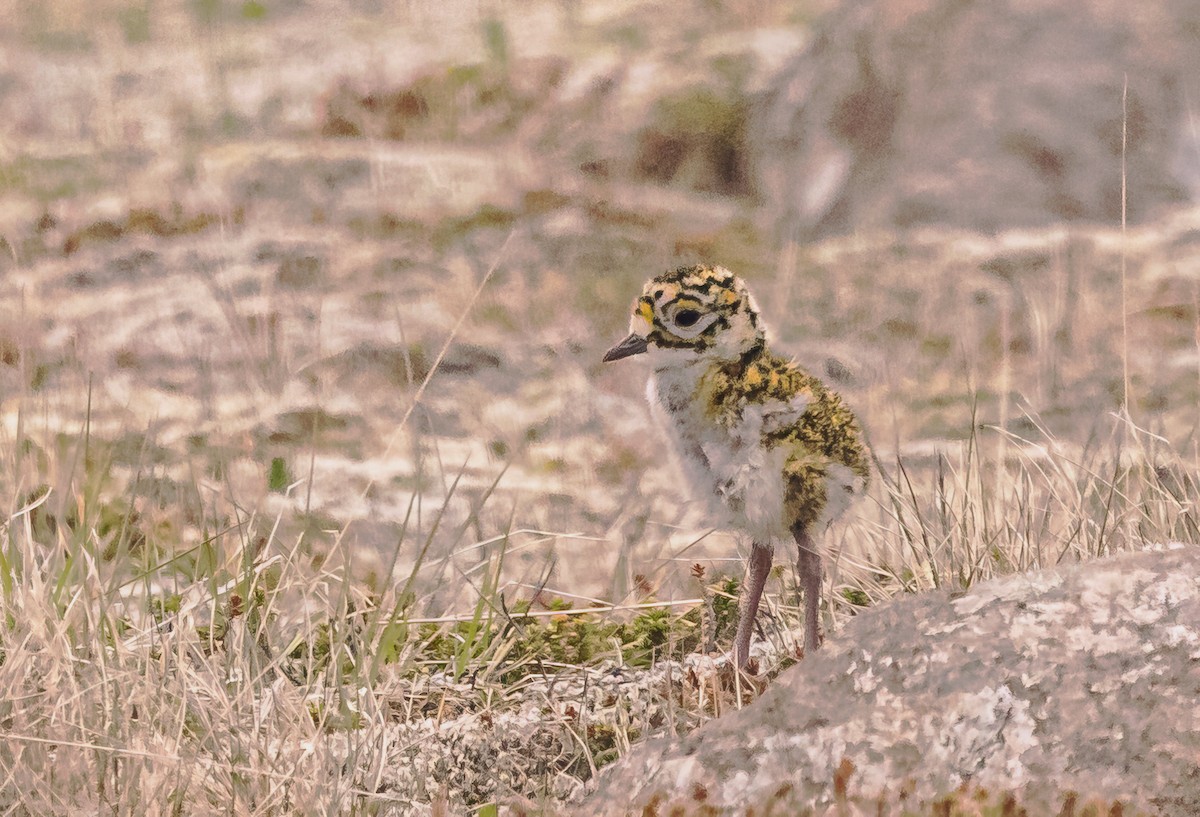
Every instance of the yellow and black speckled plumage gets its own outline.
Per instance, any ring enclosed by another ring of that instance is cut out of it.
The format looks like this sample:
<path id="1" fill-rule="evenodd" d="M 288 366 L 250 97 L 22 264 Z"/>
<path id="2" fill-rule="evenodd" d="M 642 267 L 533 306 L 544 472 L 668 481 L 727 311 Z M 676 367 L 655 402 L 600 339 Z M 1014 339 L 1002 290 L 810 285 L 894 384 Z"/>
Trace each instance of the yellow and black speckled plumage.
<path id="1" fill-rule="evenodd" d="M 870 466 L 860 425 L 840 396 L 793 362 L 771 352 L 756 305 L 744 283 L 728 269 L 710 266 L 680 267 L 649 280 L 634 305 L 629 336 L 607 352 L 605 361 L 646 353 L 653 365 L 647 393 L 654 413 L 698 499 L 705 500 L 728 526 L 744 531 L 752 538 L 751 569 L 735 646 L 737 664 L 746 664 L 754 617 L 776 540 L 793 536 L 801 548 L 799 561 L 806 600 L 805 641 L 807 649 L 816 649 L 820 562 L 814 538 L 866 486 Z"/>
<path id="2" fill-rule="evenodd" d="M 795 421 L 765 430 L 761 436 L 761 445 L 767 449 L 782 447 L 788 452 L 783 471 L 789 485 L 786 500 L 789 527 L 796 524 L 811 525 L 820 518 L 827 501 L 823 478 L 829 463 L 837 463 L 848 468 L 865 483 L 869 476 L 868 458 L 857 419 L 838 395 L 792 361 L 773 354 L 763 346 L 755 346 L 749 355 L 732 364 L 714 366 L 710 375 L 711 385 L 703 393 L 715 422 L 729 427 L 740 421 L 747 406 L 767 404 L 772 401 L 791 403 L 799 398 L 806 402 L 806 408 Z"/>

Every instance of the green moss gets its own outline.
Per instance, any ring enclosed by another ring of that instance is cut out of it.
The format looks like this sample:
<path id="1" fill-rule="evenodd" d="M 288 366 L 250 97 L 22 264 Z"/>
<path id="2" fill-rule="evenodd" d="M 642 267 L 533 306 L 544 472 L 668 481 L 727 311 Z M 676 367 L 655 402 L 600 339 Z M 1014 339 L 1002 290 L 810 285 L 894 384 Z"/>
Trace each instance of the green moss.
<path id="1" fill-rule="evenodd" d="M 274 457 L 271 461 L 268 476 L 268 487 L 270 491 L 278 493 L 283 493 L 294 480 L 287 463 L 286 459 L 282 457 Z"/>
<path id="2" fill-rule="evenodd" d="M 844 600 L 855 607 L 867 607 L 871 606 L 871 600 L 866 592 L 858 588 L 842 588 L 841 593 Z"/>
<path id="3" fill-rule="evenodd" d="M 223 14 L 223 4 L 222 0 L 190 0 L 189 6 L 192 14 L 198 22 L 207 25 L 213 25 L 218 22 Z"/>
<path id="4" fill-rule="evenodd" d="M 260 21 L 266 19 L 268 12 L 267 6 L 257 0 L 246 0 L 242 3 L 240 15 L 244 20 L 251 21 Z"/>
<path id="5" fill-rule="evenodd" d="M 0 163 L 0 194 L 24 195 L 43 203 L 47 203 L 99 191 L 105 188 L 110 181 L 101 170 L 104 166 L 104 161 L 101 157 L 80 155 L 53 157 L 18 156 Z"/>
<path id="6" fill-rule="evenodd" d="M 507 66 L 509 57 L 509 46 L 507 30 L 503 20 L 492 17 L 485 20 L 483 24 L 483 36 L 490 60 L 502 68 Z"/>
<path id="7" fill-rule="evenodd" d="M 151 598 L 149 602 L 149 610 L 152 616 L 157 622 L 161 623 L 170 616 L 178 613 L 181 609 L 182 595 L 175 593 L 164 596 Z"/>
<path id="8" fill-rule="evenodd" d="M 443 671 L 462 674 L 464 645 L 469 645 L 472 653 L 468 668 L 490 663 L 498 656 L 493 667 L 500 682 L 508 685 L 529 674 L 542 672 L 547 664 L 588 665 L 604 659 L 619 660 L 628 666 L 643 667 L 668 657 L 678 658 L 695 649 L 701 638 L 697 611 L 678 616 L 666 608 L 649 609 L 627 621 L 615 621 L 608 615 L 574 611 L 569 601 L 554 597 L 545 604 L 549 612 L 561 611 L 563 615 L 529 617 L 530 601 L 516 601 L 510 611 L 511 620 L 495 621 L 468 620 L 447 625 L 423 624 L 413 629 L 399 620 L 394 624 L 399 630 L 387 641 L 395 646 L 383 662 L 388 664 L 400 655 L 399 643 L 411 639 L 416 641 L 424 671 Z M 736 600 L 719 605 L 718 619 L 722 627 L 731 627 L 736 617 Z M 298 647 L 295 656 L 321 654 L 308 647 Z"/>
<path id="9" fill-rule="evenodd" d="M 147 1 L 133 4 L 116 9 L 115 14 L 116 21 L 121 30 L 126 43 L 130 45 L 144 44 L 150 41 L 151 37 L 150 14 L 150 3 Z"/>

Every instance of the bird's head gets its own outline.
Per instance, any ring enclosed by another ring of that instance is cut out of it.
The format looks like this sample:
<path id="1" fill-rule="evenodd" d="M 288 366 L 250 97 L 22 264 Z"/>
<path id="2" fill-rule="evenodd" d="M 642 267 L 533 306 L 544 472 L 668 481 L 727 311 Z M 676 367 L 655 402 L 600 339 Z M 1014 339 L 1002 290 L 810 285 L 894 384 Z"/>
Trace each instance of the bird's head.
<path id="1" fill-rule="evenodd" d="M 647 352 L 658 366 L 684 365 L 698 359 L 734 361 L 764 344 L 764 332 L 756 305 L 742 280 L 724 267 L 697 265 L 682 267 L 651 279 L 646 284 L 641 295 L 634 303 L 629 335 L 605 354 L 604 361 L 611 361 Z"/>

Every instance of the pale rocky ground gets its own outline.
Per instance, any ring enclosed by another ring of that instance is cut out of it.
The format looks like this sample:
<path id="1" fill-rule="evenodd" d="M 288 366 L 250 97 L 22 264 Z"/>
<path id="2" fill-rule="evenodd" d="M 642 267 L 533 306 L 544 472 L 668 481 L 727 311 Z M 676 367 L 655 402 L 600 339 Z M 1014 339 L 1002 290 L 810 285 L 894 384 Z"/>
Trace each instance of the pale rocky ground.
<path id="1" fill-rule="evenodd" d="M 149 42 L 129 42 L 115 16 L 87 29 L 92 49 L 30 45 L 76 23 L 71 7 L 13 34 L 3 95 L 10 166 L 0 225 L 11 252 L 0 258 L 6 405 L 37 381 L 24 424 L 44 436 L 81 429 L 91 380 L 91 433 L 119 445 L 115 474 L 127 480 L 155 461 L 161 494 L 138 497 L 147 512 L 182 493 L 203 520 L 224 519 L 229 501 L 285 521 L 277 538 L 289 548 L 301 529 L 316 552 L 339 540 L 360 572 L 382 579 L 410 503 L 421 500 L 418 541 L 430 508 L 443 507 L 479 541 L 515 528 L 583 537 L 521 535 L 511 581 L 536 583 L 549 557 L 557 561 L 551 587 L 586 597 L 624 595 L 635 573 L 655 574 L 665 595 L 685 591 L 662 560 L 688 547 L 687 559 L 730 557 L 737 545 L 721 533 L 691 545 L 706 529 L 675 493 L 670 465 L 653 451 L 637 365 L 601 368 L 598 355 L 623 329 L 628 301 L 647 274 L 698 258 L 725 263 L 752 281 L 785 348 L 818 372 L 828 371 L 860 412 L 884 461 L 898 450 L 935 451 L 970 427 L 971 400 L 981 400 L 979 422 L 1038 437 L 1021 415 L 1030 410 L 1069 446 L 1081 444 L 1119 404 L 1121 340 L 1115 336 L 1122 256 L 1129 267 L 1130 373 L 1154 431 L 1190 430 L 1197 407 L 1191 281 L 1196 265 L 1194 215 L 1182 210 L 1122 239 L 1117 230 L 1072 226 L 986 236 L 937 230 L 867 233 L 780 253 L 757 227 L 763 212 L 693 153 L 666 186 L 629 167 L 654 141 L 655 101 L 698 85 L 751 97 L 806 42 L 808 28 L 777 9 L 697 12 L 682 34 L 649 5 L 487 7 L 449 3 L 391 12 L 314 4 L 259 24 L 236 17 L 204 25 L 185 7 L 165 6 L 149 16 Z M 455 64 L 489 64 L 489 25 L 504 31 L 503 80 L 534 100 L 512 126 L 497 123 L 507 106 L 456 98 L 457 122 L 418 121 L 404 140 L 321 138 L 333 112 L 349 105 L 362 131 L 399 126 L 354 107 L 359 93 L 393 93 Z M 264 466 L 281 456 L 298 484 L 290 498 L 268 493 Z M 414 390 L 464 314 L 437 374 L 414 407 Z M 431 610 L 473 602 L 450 582 Z M 471 515 L 499 474 L 498 499 Z M 394 573 L 405 576 L 414 556 L 402 547 Z M 468 300 L 493 264 L 498 268 L 475 304 Z M 194 542 L 200 528 L 188 523 L 170 534 Z M 445 493 L 461 467 L 464 478 L 448 504 Z M 580 172 L 588 155 L 605 170 Z"/>
<path id="2" fill-rule="evenodd" d="M 816 30 L 810 48 L 790 61 L 764 96 L 756 126 L 749 131 L 761 189 L 779 228 L 806 238 L 836 232 L 938 223 L 985 231 L 1060 222 L 1146 222 L 1200 194 L 1200 153 L 1192 101 L 1198 93 L 1197 2 L 1178 0 L 1136 5 L 1096 0 L 1072 4 L 1049 0 L 899 0 L 849 0 L 838 5 Z"/>
<path id="3" fill-rule="evenodd" d="M 1058 814 L 1069 791 L 1122 802 L 1126 811 L 1185 816 L 1200 810 L 1200 786 L 1194 760 L 1200 745 L 1195 699 L 1200 690 L 1200 555 L 1193 546 L 1126 555 L 1077 566 L 996 579 L 957 596 L 934 592 L 860 615 L 818 653 L 782 675 L 751 706 L 705 725 L 681 739 L 650 742 L 601 775 L 599 790 L 571 813 L 581 815 L 643 814 L 646 805 L 659 814 L 823 813 L 838 804 L 833 781 L 842 777 L 841 801 L 852 803 L 850 813 L 897 813 L 899 808 L 917 809 L 934 797 L 967 785 L 990 791 L 1019 791 L 1029 814 Z"/>
<path id="4" fill-rule="evenodd" d="M 227 516 L 227 501 L 260 511 L 265 528 L 282 512 L 287 548 L 303 528 L 321 553 L 337 537 L 361 574 L 383 580 L 410 504 L 423 509 L 408 537 L 419 542 L 432 508 L 447 507 L 451 529 L 466 520 L 501 472 L 500 496 L 471 526 L 474 539 L 492 538 L 508 526 L 551 534 L 514 535 L 513 582 L 534 583 L 551 557 L 561 564 L 554 586 L 587 597 L 609 593 L 614 559 L 593 562 L 596 540 L 611 540 L 622 517 L 656 517 L 644 562 L 705 532 L 694 518 L 676 535 L 676 499 L 631 507 L 632 476 L 645 471 L 644 493 L 661 497 L 673 479 L 659 458 L 611 441 L 646 431 L 633 372 L 601 373 L 598 356 L 621 326 L 636 282 L 674 259 L 677 243 L 739 228 L 748 211 L 745 201 L 581 175 L 567 145 L 544 150 L 531 135 L 554 130 L 611 82 L 622 88 L 606 139 L 625 140 L 664 87 L 678 87 L 726 53 L 755 56 L 749 63 L 761 74 L 802 41 L 802 29 L 748 24 L 668 74 L 661 66 L 687 46 L 659 39 L 666 20 L 638 4 L 581 10 L 547 2 L 514 8 L 450 2 L 390 11 L 312 4 L 259 25 L 239 19 L 206 26 L 184 5 L 154 9 L 147 43 L 128 43 L 115 15 L 84 29 L 93 46 L 46 48 L 35 41 L 76 31 L 80 11 L 67 7 L 12 33 L 3 98 L 8 145 L 19 153 L 8 173 L 0 227 L 11 251 L 0 261 L 7 405 L 36 380 L 37 417 L 21 420 L 44 437 L 80 430 L 92 385 L 90 427 L 98 439 L 124 441 L 114 473 L 124 481 L 153 459 L 166 494 L 190 493 L 196 516 L 211 522 Z M 515 130 L 497 125 L 489 105 L 466 103 L 454 137 L 400 141 L 320 137 L 350 87 L 382 93 L 459 64 L 499 64 L 484 45 L 489 25 L 502 27 L 507 61 L 497 80 L 519 92 L 524 81 L 541 107 Z M 279 455 L 302 486 L 289 498 L 267 493 L 264 466 Z M 465 322 L 414 411 L 415 389 L 463 316 Z M 431 575 L 426 586 L 448 588 L 429 608 L 438 612 L 475 600 Z M 548 61 L 570 75 L 550 86 L 537 70 Z M 468 298 L 492 265 L 499 267 L 476 304 Z M 415 554 L 401 552 L 394 573 L 406 577 Z M 202 530 L 191 523 L 172 533 L 194 543 Z M 647 22 L 626 44 L 619 33 L 634 20 Z M 461 468 L 464 479 L 448 502 L 448 487 Z M 713 553 L 728 552 L 731 543 L 717 535 Z M 138 499 L 152 513 L 162 496 Z M 6 416 L 9 435 L 19 419 L 11 407 Z"/>
<path id="5" fill-rule="evenodd" d="M 1189 474 L 1200 407 L 1197 289 L 1200 266 L 1200 212 L 1181 204 L 1123 232 L 1108 218 L 984 233 L 920 225 L 870 228 L 795 246 L 775 237 L 785 208 L 753 193 L 749 169 L 696 135 L 745 120 L 743 107 L 809 40 L 815 9 L 696 6 L 670 15 L 651 3 L 406 4 L 401 8 L 311 2 L 247 21 L 236 3 L 205 23 L 191 4 L 154 4 L 143 43 L 117 8 L 51 5 L 48 19 L 15 5 L 0 57 L 0 411 L 4 444 L 22 435 L 34 442 L 0 478 L 14 512 L 46 472 L 59 513 L 68 512 L 73 445 L 86 429 L 91 448 L 112 460 L 101 489 L 134 505 L 151 545 L 181 551 L 237 519 L 241 527 L 216 541 L 231 564 L 250 542 L 267 558 L 301 553 L 313 566 L 343 565 L 369 589 L 386 591 L 408 576 L 439 511 L 445 511 L 417 586 L 423 614 L 470 612 L 481 574 L 505 542 L 503 590 L 509 601 L 544 594 L 619 602 L 694 598 L 691 564 L 737 574 L 739 541 L 707 530 L 651 436 L 639 366 L 602 367 L 599 355 L 625 331 L 627 305 L 645 277 L 678 262 L 718 261 L 747 276 L 784 348 L 835 383 L 859 410 L 885 467 L 903 453 L 925 498 L 944 467 L 970 474 L 972 429 L 989 457 L 1035 475 L 988 505 L 979 526 L 997 555 L 949 553 L 958 519 L 922 554 L 903 536 L 881 487 L 830 534 L 831 631 L 854 611 L 840 591 L 862 590 L 874 604 L 898 593 L 1195 535 Z M 487 759 L 498 745 L 477 736 L 485 713 L 395 723 L 381 711 L 371 733 L 279 749 L 324 775 L 342 767 L 337 741 L 429 751 L 388 755 L 429 770 L 419 785 L 395 763 L 368 771 L 383 804 L 425 813 L 443 785 L 455 806 L 515 791 L 579 795 L 592 770 L 554 766 L 575 727 L 540 704 L 503 716 L 499 746 L 543 716 L 547 755 L 515 756 L 509 780 L 454 776 L 456 751 Z M 666 661 L 636 681 L 593 668 L 592 687 L 637 690 L 638 717 L 685 732 L 704 719 L 655 720 L 665 694 L 698 697 L 719 671 L 711 657 L 695 657 L 698 668 Z M 1166 512 L 1098 520 L 1109 444 L 1118 463 L 1145 467 L 1179 499 Z M 427 118 L 405 118 L 405 89 L 445 81 L 460 66 L 484 67 Z M 1083 486 L 1075 507 L 1035 480 L 1060 469 Z M 1137 434 L 1116 423 L 1127 359 Z M 631 711 L 610 701 L 577 716 L 628 725 Z M 788 654 L 795 641 L 775 628 L 763 662 Z M 270 490 L 270 464 L 285 462 L 291 491 Z M 402 702 L 438 694 L 440 680 L 424 679 Z M 280 712 L 305 706 L 301 692 L 279 689 Z M 1126 277 L 1128 342 L 1122 339 L 1122 268 Z"/>

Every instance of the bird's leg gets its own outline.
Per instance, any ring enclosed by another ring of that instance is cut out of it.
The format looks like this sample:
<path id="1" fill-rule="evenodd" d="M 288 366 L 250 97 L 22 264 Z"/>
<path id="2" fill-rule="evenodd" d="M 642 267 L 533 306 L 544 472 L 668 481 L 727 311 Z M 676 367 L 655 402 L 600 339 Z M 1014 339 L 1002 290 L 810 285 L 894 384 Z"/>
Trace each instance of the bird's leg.
<path id="1" fill-rule="evenodd" d="M 741 594 L 739 617 L 735 641 L 735 664 L 738 669 L 745 668 L 749 655 L 749 648 L 760 600 L 772 564 L 773 546 L 752 542 L 749 564 L 749 576 Z"/>
<path id="2" fill-rule="evenodd" d="M 797 567 L 805 603 L 804 625 L 805 639 L 805 654 L 809 655 L 819 647 L 818 637 L 819 609 L 822 573 L 821 560 L 812 537 L 807 527 L 796 526 L 793 530 L 799 549 Z"/>

